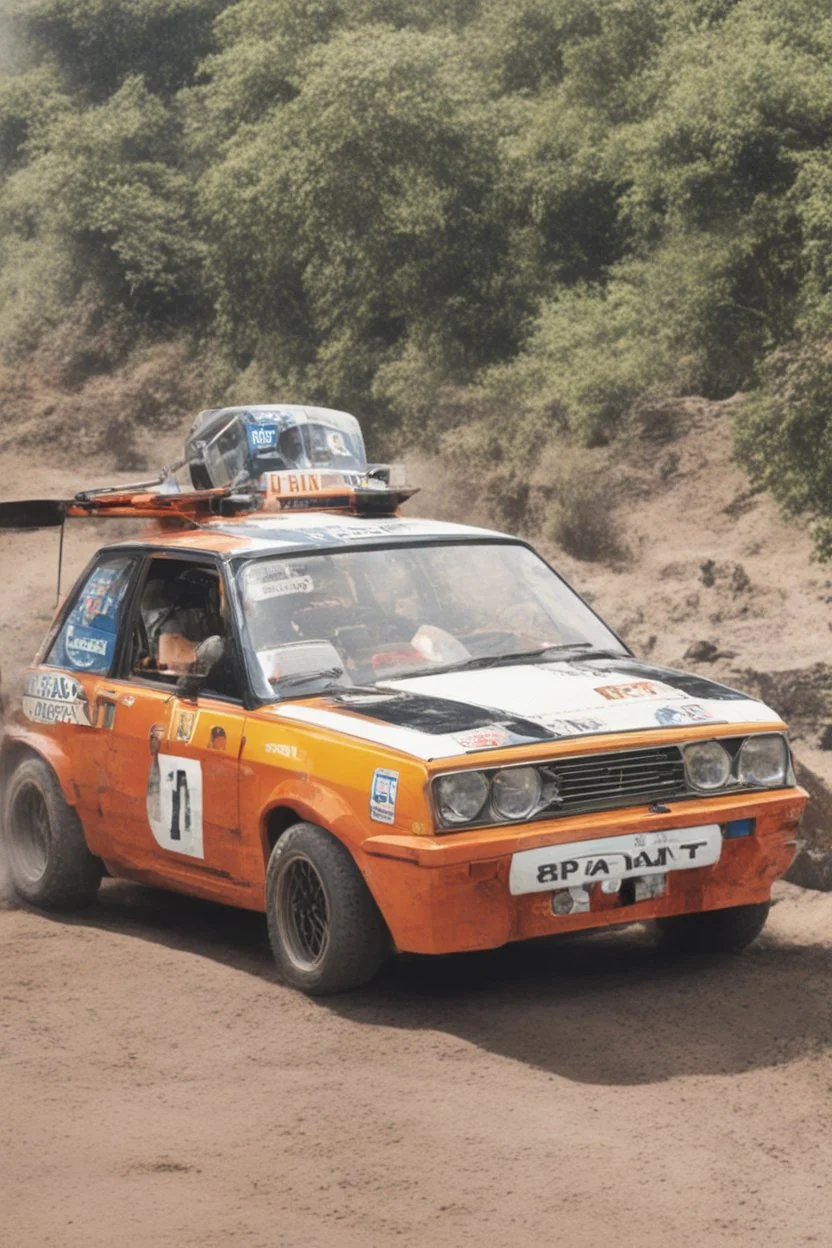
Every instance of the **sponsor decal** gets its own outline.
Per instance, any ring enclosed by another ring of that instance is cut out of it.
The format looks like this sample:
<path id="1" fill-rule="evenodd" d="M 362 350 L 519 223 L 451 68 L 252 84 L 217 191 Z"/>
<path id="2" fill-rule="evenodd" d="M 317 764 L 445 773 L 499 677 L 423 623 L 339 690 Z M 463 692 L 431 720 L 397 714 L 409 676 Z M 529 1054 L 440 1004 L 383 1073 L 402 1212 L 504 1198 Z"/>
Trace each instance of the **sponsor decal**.
<path id="1" fill-rule="evenodd" d="M 691 723 L 701 723 L 714 721 L 716 717 L 706 708 L 696 703 L 684 703 L 675 706 L 661 707 L 656 710 L 655 715 L 657 723 L 664 725 L 685 725 Z"/>
<path id="2" fill-rule="evenodd" d="M 373 821 L 391 825 L 395 822 L 396 803 L 399 773 L 378 768 L 374 773 L 370 796 L 370 816 Z"/>
<path id="3" fill-rule="evenodd" d="M 175 733 L 175 739 L 186 743 L 190 741 L 192 736 L 197 716 L 197 712 L 187 711 L 178 711 Z"/>
<path id="4" fill-rule="evenodd" d="M 515 739 L 511 733 L 498 725 L 472 729 L 455 735 L 456 740 L 466 751 L 474 751 L 484 749 L 498 748 L 511 745 Z"/>
<path id="5" fill-rule="evenodd" d="M 83 685 L 71 676 L 59 674 L 36 673 L 28 677 L 22 702 L 23 715 L 34 722 L 49 724 L 66 723 L 88 726 L 92 725 L 87 698 Z"/>
<path id="6" fill-rule="evenodd" d="M 269 487 L 274 495 L 280 497 L 296 495 L 316 494 L 321 492 L 323 485 L 321 474 L 316 472 L 286 471 L 281 471 L 269 474 Z"/>
<path id="7" fill-rule="evenodd" d="M 213 726 L 210 732 L 208 744 L 208 748 L 216 750 L 225 750 L 227 747 L 227 736 L 225 730 L 220 726 Z"/>
<path id="8" fill-rule="evenodd" d="M 284 743 L 268 742 L 264 747 L 266 753 L 278 755 L 283 758 L 294 759 L 298 758 L 298 750 L 296 746 Z"/>
<path id="9" fill-rule="evenodd" d="M 663 874 L 668 871 L 696 869 L 714 864 L 720 859 L 723 837 L 719 826 L 714 824 L 680 829 L 615 836 L 524 851 L 513 855 L 509 876 L 510 892 L 514 895 L 565 887 L 590 886 L 606 881 Z"/>
<path id="10" fill-rule="evenodd" d="M 587 716 L 575 717 L 541 721 L 549 730 L 559 737 L 598 733 L 611 730 L 609 726 L 599 719 Z"/>
<path id="11" fill-rule="evenodd" d="M 246 577 L 246 597 L 249 602 L 261 602 L 284 596 L 298 594 L 308 594 L 314 592 L 314 583 L 312 577 L 298 569 L 270 563 L 264 566 L 254 565 L 248 571 Z"/>
<path id="12" fill-rule="evenodd" d="M 351 527 L 335 525 L 330 527 L 326 530 L 326 536 L 338 541 L 350 542 L 362 540 L 366 538 L 383 537 L 411 531 L 418 531 L 416 526 L 400 521 L 385 523 L 371 523 L 363 524 L 359 527 Z"/>
<path id="13" fill-rule="evenodd" d="M 278 427 L 273 424 L 260 424 L 247 427 L 247 437 L 251 450 L 256 453 L 260 451 L 276 448 L 278 440 Z"/>
<path id="14" fill-rule="evenodd" d="M 147 784 L 146 805 L 149 824 L 155 840 L 164 849 L 197 858 L 204 859 L 202 808 L 203 789 L 201 763 L 197 760 L 159 752 L 153 755 Z"/>
<path id="15" fill-rule="evenodd" d="M 645 698 L 652 698 L 670 695 L 676 693 L 662 682 L 641 681 L 596 687 L 595 692 L 610 701 L 626 699 Z"/>

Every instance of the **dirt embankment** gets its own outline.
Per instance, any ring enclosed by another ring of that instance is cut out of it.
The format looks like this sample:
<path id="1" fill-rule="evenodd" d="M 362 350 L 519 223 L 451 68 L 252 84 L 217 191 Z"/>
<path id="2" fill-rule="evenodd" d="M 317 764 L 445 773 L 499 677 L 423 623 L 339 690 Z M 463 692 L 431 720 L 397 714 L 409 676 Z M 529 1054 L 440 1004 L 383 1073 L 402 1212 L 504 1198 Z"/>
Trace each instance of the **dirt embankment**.
<path id="1" fill-rule="evenodd" d="M 804 828 L 811 843 L 832 849 L 832 567 L 815 563 L 805 525 L 784 521 L 769 496 L 751 493 L 746 475 L 731 460 L 731 418 L 734 400 L 716 404 L 689 398 L 643 413 L 633 420 L 628 437 L 613 447 L 580 453 L 550 449 L 540 464 L 530 466 L 531 490 L 521 494 L 517 470 L 501 467 L 477 476 L 475 488 L 462 467 L 454 476 L 430 460 L 417 464 L 415 475 L 428 484 L 411 506 L 423 513 L 488 525 L 500 511 L 510 514 L 519 497 L 527 535 L 640 655 L 670 666 L 692 669 L 759 696 L 776 708 L 789 724 L 802 779 L 814 797 Z M 569 519 L 579 514 L 583 525 L 577 535 Z"/>

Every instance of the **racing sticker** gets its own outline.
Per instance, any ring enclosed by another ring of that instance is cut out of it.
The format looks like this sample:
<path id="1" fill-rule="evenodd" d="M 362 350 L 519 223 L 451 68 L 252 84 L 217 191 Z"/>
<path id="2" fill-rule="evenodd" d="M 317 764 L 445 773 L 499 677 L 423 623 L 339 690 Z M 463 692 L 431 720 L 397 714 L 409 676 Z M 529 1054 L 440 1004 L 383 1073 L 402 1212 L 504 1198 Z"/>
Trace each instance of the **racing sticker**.
<path id="1" fill-rule="evenodd" d="M 473 751 L 504 747 L 513 744 L 517 739 L 514 735 L 504 728 L 498 725 L 480 727 L 455 734 L 455 740 L 467 751 Z"/>
<path id="2" fill-rule="evenodd" d="M 661 682 L 649 681 L 648 680 L 596 687 L 595 691 L 604 698 L 612 701 L 626 699 L 644 698 L 673 697 L 679 696 L 677 691 Z"/>
<path id="3" fill-rule="evenodd" d="M 509 875 L 510 894 L 516 895 L 576 886 L 588 886 L 605 881 L 662 874 L 667 871 L 696 869 L 712 865 L 720 859 L 723 838 L 718 824 L 660 831 L 620 835 L 521 851 L 513 855 Z"/>
<path id="4" fill-rule="evenodd" d="M 659 707 L 655 713 L 656 722 L 662 725 L 684 725 L 692 723 L 699 723 L 712 722 L 717 718 L 711 711 L 697 703 L 683 703 L 672 706 Z"/>
<path id="5" fill-rule="evenodd" d="M 164 849 L 197 858 L 204 859 L 203 838 L 202 785 L 202 771 L 200 761 L 171 754 L 159 753 L 153 756 L 148 780 L 146 806 L 149 823 L 155 840 Z"/>
<path id="6" fill-rule="evenodd" d="M 372 820 L 385 824 L 392 825 L 395 820 L 396 804 L 399 773 L 383 769 L 377 769 L 374 774 L 372 784 L 370 798 L 370 816 Z"/>
<path id="7" fill-rule="evenodd" d="M 29 676 L 22 701 L 23 714 L 32 721 L 45 724 L 64 723 L 92 726 L 88 702 L 83 685 L 73 677 L 61 674 L 36 673 Z"/>
<path id="8" fill-rule="evenodd" d="M 266 565 L 253 565 L 247 570 L 245 586 L 246 597 L 249 602 L 260 602 L 295 594 L 311 594 L 314 590 L 313 578 L 296 567 L 270 563 Z"/>
<path id="9" fill-rule="evenodd" d="M 69 663 L 77 669 L 94 669 L 98 671 L 106 670 L 109 666 L 115 643 L 115 635 L 103 635 L 95 630 L 68 623 L 64 639 L 64 647 Z"/>
<path id="10" fill-rule="evenodd" d="M 554 719 L 544 718 L 539 721 L 558 737 L 564 737 L 588 734 L 594 734 L 606 731 L 613 731 L 611 727 L 599 719 L 591 716 L 574 717 Z"/>
<path id="11" fill-rule="evenodd" d="M 175 739 L 186 743 L 190 741 L 194 728 L 197 716 L 197 712 L 193 711 L 179 711 L 177 715 L 175 734 Z"/>

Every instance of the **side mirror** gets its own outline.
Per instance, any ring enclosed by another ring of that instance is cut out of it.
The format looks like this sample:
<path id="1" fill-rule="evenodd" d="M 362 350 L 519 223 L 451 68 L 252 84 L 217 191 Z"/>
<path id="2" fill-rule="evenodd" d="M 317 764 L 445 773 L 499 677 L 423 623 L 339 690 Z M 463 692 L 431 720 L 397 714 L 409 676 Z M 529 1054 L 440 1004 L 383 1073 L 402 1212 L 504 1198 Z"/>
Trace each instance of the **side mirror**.
<path id="1" fill-rule="evenodd" d="M 195 701 L 205 681 L 212 670 L 223 657 L 225 650 L 225 643 L 219 635 L 213 635 L 197 645 L 193 666 L 193 670 L 181 676 L 177 682 L 177 693 L 181 699 Z"/>

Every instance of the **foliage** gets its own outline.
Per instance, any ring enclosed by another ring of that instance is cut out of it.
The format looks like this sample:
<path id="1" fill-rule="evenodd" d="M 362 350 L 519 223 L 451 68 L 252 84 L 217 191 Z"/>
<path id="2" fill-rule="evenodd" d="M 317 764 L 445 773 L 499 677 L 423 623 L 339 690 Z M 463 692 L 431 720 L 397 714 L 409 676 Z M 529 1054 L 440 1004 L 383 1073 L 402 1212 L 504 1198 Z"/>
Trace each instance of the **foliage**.
<path id="1" fill-rule="evenodd" d="M 768 358 L 762 370 L 763 386 L 741 406 L 737 424 L 737 449 L 739 457 L 758 485 L 771 491 L 789 515 L 807 513 L 815 518 L 818 552 L 824 559 L 832 556 L 832 351 L 832 339 L 806 339 L 799 345 L 775 353 Z"/>
<path id="2" fill-rule="evenodd" d="M 0 67 L 0 344 L 6 357 L 66 341 L 65 324 L 129 324 L 138 344 L 190 333 L 221 397 L 305 397 L 357 409 L 372 425 L 375 448 L 476 425 L 475 441 L 519 456 L 523 427 L 597 444 L 614 440 L 634 405 L 669 394 L 755 392 L 738 417 L 738 454 L 789 510 L 815 516 L 819 541 L 832 550 L 827 375 L 832 326 L 832 17 L 827 0 L 421 0 L 15 0 L 17 42 Z M 511 433 L 491 441 L 493 422 Z"/>

